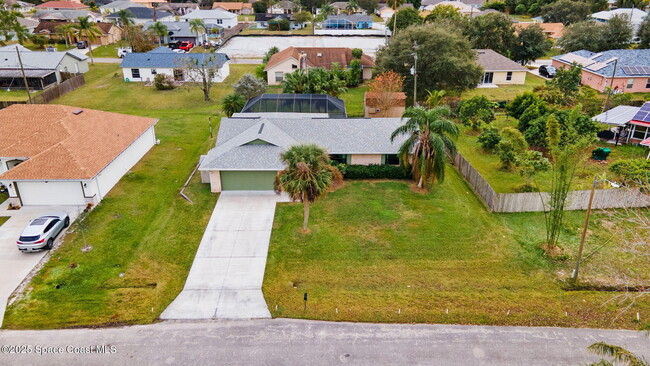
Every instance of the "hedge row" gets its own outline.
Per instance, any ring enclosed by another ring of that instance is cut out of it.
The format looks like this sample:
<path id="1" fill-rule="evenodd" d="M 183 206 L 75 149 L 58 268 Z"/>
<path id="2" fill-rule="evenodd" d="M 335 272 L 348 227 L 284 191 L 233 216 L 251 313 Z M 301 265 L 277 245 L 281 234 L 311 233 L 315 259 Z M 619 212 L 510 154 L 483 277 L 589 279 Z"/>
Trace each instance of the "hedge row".
<path id="1" fill-rule="evenodd" d="M 351 165 L 339 164 L 338 167 L 345 179 L 411 179 L 411 174 L 403 168 L 399 166 L 385 165 Z"/>

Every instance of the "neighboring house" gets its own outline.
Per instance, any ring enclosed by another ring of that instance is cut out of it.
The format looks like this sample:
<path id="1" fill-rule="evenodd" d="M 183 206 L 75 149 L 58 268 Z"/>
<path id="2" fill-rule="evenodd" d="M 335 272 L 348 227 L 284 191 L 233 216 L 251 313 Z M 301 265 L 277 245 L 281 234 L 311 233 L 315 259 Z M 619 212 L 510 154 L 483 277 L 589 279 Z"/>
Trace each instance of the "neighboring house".
<path id="1" fill-rule="evenodd" d="M 92 12 L 88 10 L 60 10 L 56 11 L 46 10 L 38 10 L 33 14 L 32 18 L 36 20 L 43 21 L 58 21 L 73 22 L 77 22 L 79 17 L 89 17 L 90 20 L 94 22 L 101 22 L 103 19 L 102 15 Z"/>
<path id="2" fill-rule="evenodd" d="M 167 11 L 177 16 L 180 16 L 188 14 L 199 9 L 199 4 L 195 3 L 165 3 L 157 7 L 158 11 L 159 10 Z"/>
<path id="3" fill-rule="evenodd" d="M 373 23 L 373 17 L 368 15 L 356 14 L 348 15 L 342 14 L 344 15 L 329 15 L 326 20 L 322 24 L 322 28 L 325 29 L 347 30 L 358 29 L 372 29 Z"/>
<path id="4" fill-rule="evenodd" d="M 39 23 L 38 21 L 30 18 L 18 17 L 17 16 L 17 20 L 20 25 L 25 27 L 32 34 L 34 30 Z M 15 40 L 16 38 L 16 33 L 12 30 L 7 30 L 7 33 L 8 39 L 5 39 L 5 35 L 0 35 L 0 39 L 4 40 L 10 40 L 8 41 Z"/>
<path id="5" fill-rule="evenodd" d="M 273 184 L 277 173 L 286 167 L 280 158 L 280 154 L 296 144 L 313 143 L 327 149 L 332 160 L 341 163 L 360 165 L 380 164 L 399 165 L 398 151 L 401 144 L 407 137 L 399 136 L 391 143 L 391 134 L 404 123 L 401 118 L 372 118 L 342 119 L 336 118 L 324 119 L 318 116 L 279 114 L 252 114 L 250 118 L 243 113 L 230 118 L 222 118 L 215 148 L 211 149 L 200 165 L 203 181 L 210 184 L 212 192 L 235 190 L 273 190 Z"/>
<path id="6" fill-rule="evenodd" d="M 546 23 L 528 22 L 526 23 L 516 23 L 514 28 L 520 29 L 524 29 L 529 27 L 533 25 L 537 25 L 540 26 L 545 35 L 546 35 L 547 39 L 555 41 L 559 39 L 563 35 L 564 31 L 564 25 L 561 23 Z"/>
<path id="7" fill-rule="evenodd" d="M 597 122 L 608 125 L 610 131 L 614 133 L 613 141 L 625 142 L 629 133 L 628 124 L 639 111 L 640 107 L 620 105 L 595 116 L 591 119 Z M 619 133 L 622 137 L 618 137 Z"/>
<path id="8" fill-rule="evenodd" d="M 461 0 L 460 2 L 464 3 L 464 4 L 473 6 L 477 8 L 479 8 L 483 6 L 486 1 L 484 0 Z M 424 0 L 420 3 L 422 8 L 426 7 L 430 5 L 435 5 L 448 0 Z"/>
<path id="9" fill-rule="evenodd" d="M 156 6 L 161 6 L 159 5 L 164 4 L 170 2 L 166 0 L 130 0 L 136 3 L 144 5 L 149 8 L 152 8 Z"/>
<path id="10" fill-rule="evenodd" d="M 650 49 L 626 49 L 624 50 L 609 50 L 598 53 L 582 50 L 552 57 L 552 65 L 558 68 L 569 67 L 573 62 L 582 66 L 582 76 L 581 83 L 602 92 L 606 91 L 610 86 L 615 92 L 650 92 Z"/>
<path id="11" fill-rule="evenodd" d="M 49 1 L 35 6 L 36 9 L 51 11 L 62 10 L 80 10 L 89 9 L 90 7 L 80 2 L 70 1 L 61 1 L 55 0 L 57 1 Z"/>
<path id="12" fill-rule="evenodd" d="M 191 31 L 189 23 L 185 22 L 160 22 L 167 26 L 168 34 L 162 38 L 162 43 L 168 43 L 178 41 L 191 41 L 195 44 L 200 44 L 208 40 L 208 36 L 207 33 L 203 33 L 197 34 Z M 153 22 L 149 22 L 144 24 L 144 29 L 147 29 L 155 23 Z"/>
<path id="13" fill-rule="evenodd" d="M 236 26 L 238 22 L 237 15 L 230 12 L 217 9 L 213 9 L 209 10 L 197 10 L 190 13 L 186 15 L 180 17 L 181 21 L 188 22 L 193 19 L 199 19 L 203 20 L 207 24 L 214 24 L 226 29 Z"/>
<path id="14" fill-rule="evenodd" d="M 627 142 L 639 143 L 643 143 L 645 146 L 649 146 L 650 132 L 650 102 L 645 102 L 629 123 L 629 133 L 627 138 Z"/>
<path id="15" fill-rule="evenodd" d="M 255 14 L 255 27 L 258 29 L 269 29 L 269 27 L 273 28 L 273 25 L 285 20 L 289 21 L 290 29 L 292 30 L 304 28 L 306 25 L 306 23 L 300 23 L 295 21 L 292 14 L 279 14 L 263 13 Z"/>
<path id="16" fill-rule="evenodd" d="M 101 30 L 101 35 L 96 38 L 92 43 L 92 45 L 107 45 L 118 42 L 122 39 L 122 29 L 114 23 L 97 23 L 97 27 Z M 54 21 L 41 21 L 32 33 L 43 35 L 53 40 L 58 40 L 64 37 L 58 33 L 57 28 L 65 24 L 78 24 L 78 23 Z M 73 36 L 71 41 L 75 42 L 79 40 L 78 38 Z"/>
<path id="17" fill-rule="evenodd" d="M 621 141 L 635 143 L 642 143 L 647 142 L 646 146 L 650 146 L 650 102 L 645 102 L 641 107 L 625 106 L 618 106 L 600 114 L 592 118 L 592 120 L 612 126 L 612 130 L 617 133 L 621 132 Z"/>
<path id="18" fill-rule="evenodd" d="M 35 4 L 17 0 L 4 0 L 3 5 L 5 9 L 11 9 L 16 10 L 21 13 L 26 13 L 31 11 L 34 10 Z"/>
<path id="19" fill-rule="evenodd" d="M 214 67 L 218 67 L 219 72 L 214 73 L 213 82 L 222 82 L 229 74 L 229 60 L 225 53 L 187 53 L 181 54 L 173 52 L 171 50 L 160 47 L 158 49 L 145 53 L 130 53 L 126 54 L 120 66 L 122 69 L 124 80 L 128 82 L 152 82 L 157 74 L 162 74 L 170 76 L 179 81 L 193 81 L 191 71 L 184 66 L 189 62 L 193 61 L 201 65 L 205 64 Z"/>
<path id="20" fill-rule="evenodd" d="M 458 10 L 461 15 L 466 15 L 470 16 L 481 13 L 481 10 L 477 7 L 473 5 L 467 4 L 461 1 L 442 1 L 435 4 L 431 5 L 424 6 L 423 10 L 429 12 L 435 8 L 439 6 L 452 6 Z"/>
<path id="21" fill-rule="evenodd" d="M 590 17 L 598 21 L 606 23 L 615 16 L 619 16 L 622 15 L 627 17 L 633 27 L 635 34 L 643 20 L 648 16 L 648 13 L 636 8 L 618 8 L 618 9 L 607 11 L 603 11 L 592 14 Z"/>
<path id="22" fill-rule="evenodd" d="M 50 105 L 16 104 L 0 110 L 0 128 L 3 132 L 0 136 L 0 183 L 8 188 L 10 202 L 20 206 L 41 205 L 71 205 L 84 206 L 88 204 L 97 205 L 115 185 L 156 143 L 154 128 L 156 119 L 120 114 L 62 105 Z"/>
<path id="23" fill-rule="evenodd" d="M 297 47 L 289 47 L 273 55 L 269 60 L 265 68 L 268 76 L 268 85 L 277 85 L 281 83 L 286 73 L 290 73 L 299 69 L 306 69 L 318 67 L 329 69 L 336 62 L 341 68 L 347 68 L 353 59 L 352 53 L 352 49 L 348 48 Z M 363 54 L 360 60 L 363 68 L 362 77 L 365 81 L 372 78 L 372 70 L 375 64 L 370 56 Z"/>
<path id="24" fill-rule="evenodd" d="M 520 85 L 525 83 L 526 76 L 528 72 L 527 68 L 490 49 L 477 49 L 477 64 L 483 67 L 484 73 L 479 86 L 504 85 Z"/>
<path id="25" fill-rule="evenodd" d="M 385 4 L 379 4 L 378 7 L 376 14 L 377 15 L 385 20 L 389 19 L 394 15 L 395 11 L 390 7 Z M 406 8 L 413 8 L 413 4 L 409 3 L 406 3 L 401 5 L 398 9 L 399 10 Z"/>
<path id="26" fill-rule="evenodd" d="M 403 92 L 385 92 L 383 93 L 367 92 L 364 95 L 364 117 L 369 118 L 373 117 L 392 118 L 401 118 L 401 117 L 405 110 L 406 104 L 406 94 Z M 382 105 L 387 105 L 386 100 L 393 102 L 386 112 L 381 109 Z"/>
<path id="27" fill-rule="evenodd" d="M 124 9 L 130 11 L 134 16 L 132 19 L 135 24 L 143 24 L 150 21 L 174 21 L 174 17 L 171 13 L 164 11 L 160 11 L 156 10 L 154 14 L 154 9 L 146 7 L 133 7 Z M 119 16 L 117 12 L 106 16 L 106 20 L 114 22 L 119 22 Z M 155 20 L 153 19 L 155 14 Z"/>
<path id="28" fill-rule="evenodd" d="M 121 1 L 115 1 L 105 5 L 99 7 L 102 14 L 110 14 L 115 13 L 121 10 L 125 10 L 129 8 L 146 7 L 145 5 L 129 1 L 125 1 L 119 0 Z"/>
<path id="29" fill-rule="evenodd" d="M 249 15 L 254 14 L 253 8 L 251 3 L 235 2 L 214 2 L 212 8 L 230 12 L 239 15 Z"/>
<path id="30" fill-rule="evenodd" d="M 24 48 L 19 49 L 25 75 L 29 88 L 36 90 L 41 90 L 58 83 L 62 82 L 64 78 L 60 73 L 84 73 L 88 71 L 88 57 L 74 50 L 62 52 L 47 52 L 29 51 Z M 0 49 L 0 88 L 5 89 L 24 89 L 25 85 L 23 79 L 20 63 L 14 46 L 8 46 Z"/>
<path id="31" fill-rule="evenodd" d="M 296 5 L 291 1 L 280 1 L 276 3 L 269 7 L 267 11 L 272 14 L 292 14 L 299 11 L 300 10 L 296 11 Z"/>

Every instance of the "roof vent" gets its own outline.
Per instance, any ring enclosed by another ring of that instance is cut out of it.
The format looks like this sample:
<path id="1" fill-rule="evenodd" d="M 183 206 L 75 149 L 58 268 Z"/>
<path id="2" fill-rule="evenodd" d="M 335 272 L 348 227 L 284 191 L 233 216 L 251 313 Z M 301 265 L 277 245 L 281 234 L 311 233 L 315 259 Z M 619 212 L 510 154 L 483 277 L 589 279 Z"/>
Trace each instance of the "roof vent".
<path id="1" fill-rule="evenodd" d="M 263 122 L 260 126 L 260 128 L 258 132 L 258 134 L 261 134 L 264 128 L 264 124 Z"/>
<path id="2" fill-rule="evenodd" d="M 78 115 L 82 113 L 83 111 L 82 109 L 79 109 L 75 110 L 72 112 L 74 115 Z"/>
<path id="3" fill-rule="evenodd" d="M 320 53 L 317 53 L 317 57 L 322 57 L 322 53 L 318 52 Z"/>

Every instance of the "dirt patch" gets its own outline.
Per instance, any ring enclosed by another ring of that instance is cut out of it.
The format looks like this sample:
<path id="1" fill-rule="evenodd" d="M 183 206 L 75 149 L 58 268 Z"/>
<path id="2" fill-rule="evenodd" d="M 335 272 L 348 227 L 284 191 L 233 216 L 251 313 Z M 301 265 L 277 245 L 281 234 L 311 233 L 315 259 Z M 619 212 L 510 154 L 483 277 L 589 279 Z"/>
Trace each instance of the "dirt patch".
<path id="1" fill-rule="evenodd" d="M 110 84 L 101 84 L 103 85 L 98 85 L 94 87 L 96 88 L 103 88 L 108 86 Z"/>

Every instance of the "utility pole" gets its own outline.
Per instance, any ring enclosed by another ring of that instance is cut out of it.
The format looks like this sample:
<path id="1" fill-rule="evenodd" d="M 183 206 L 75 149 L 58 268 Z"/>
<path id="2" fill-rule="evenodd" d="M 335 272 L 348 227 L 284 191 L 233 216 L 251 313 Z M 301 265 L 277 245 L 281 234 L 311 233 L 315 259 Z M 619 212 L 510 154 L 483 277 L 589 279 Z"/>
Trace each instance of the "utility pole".
<path id="1" fill-rule="evenodd" d="M 30 93 L 28 84 L 23 65 L 18 47 L 19 46 L 16 46 L 16 50 L 18 59 L 20 66 L 23 79 L 26 89 L 30 105 L 31 104 L 33 104 L 32 98 Z"/>
<path id="2" fill-rule="evenodd" d="M 413 47 L 415 51 L 413 54 L 414 58 L 414 66 L 412 70 L 414 72 L 412 72 L 414 76 L 414 106 L 416 107 L 418 106 L 417 97 L 417 62 L 418 58 L 417 51 L 419 47 L 415 41 Z"/>
<path id="3" fill-rule="evenodd" d="M 612 76 L 610 82 L 610 89 L 607 95 L 606 101 L 603 107 L 603 111 L 608 110 L 609 105 L 609 101 L 610 97 L 613 92 L 613 84 L 616 73 L 617 64 L 618 60 L 619 59 L 615 58 L 614 68 L 612 74 Z"/>
<path id="4" fill-rule="evenodd" d="M 574 283 L 577 281 L 579 269 L 585 241 L 589 221 L 596 187 L 599 181 L 595 180 L 593 183 L 589 199 L 587 208 L 585 221 L 582 232 L 581 237 L 577 259 L 576 266 L 574 270 L 572 275 L 572 279 Z"/>

